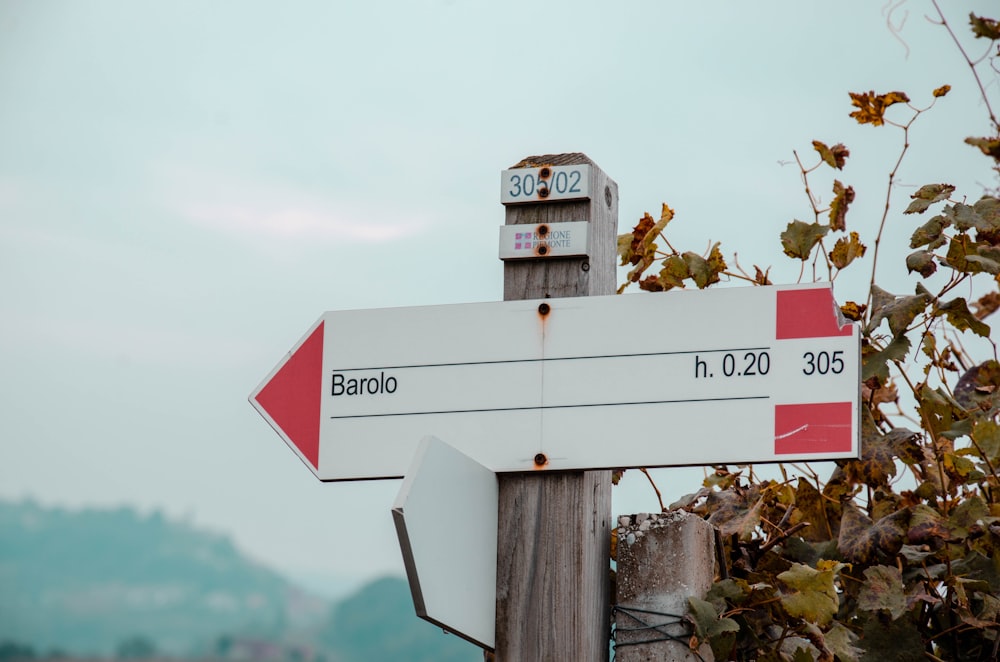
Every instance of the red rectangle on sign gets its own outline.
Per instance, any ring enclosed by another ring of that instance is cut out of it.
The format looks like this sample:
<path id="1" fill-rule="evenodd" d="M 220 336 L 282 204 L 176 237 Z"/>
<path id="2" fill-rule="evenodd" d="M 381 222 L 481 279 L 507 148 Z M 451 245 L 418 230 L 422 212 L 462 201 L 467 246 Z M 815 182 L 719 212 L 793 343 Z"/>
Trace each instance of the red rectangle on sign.
<path id="1" fill-rule="evenodd" d="M 833 298 L 831 288 L 805 288 L 777 291 L 776 340 L 840 336 L 850 336 L 852 331 L 850 323 L 840 326 L 839 310 Z"/>
<path id="2" fill-rule="evenodd" d="M 821 453 L 849 453 L 852 449 L 852 403 L 848 402 L 830 403 L 775 405 L 775 454 L 782 455 Z"/>

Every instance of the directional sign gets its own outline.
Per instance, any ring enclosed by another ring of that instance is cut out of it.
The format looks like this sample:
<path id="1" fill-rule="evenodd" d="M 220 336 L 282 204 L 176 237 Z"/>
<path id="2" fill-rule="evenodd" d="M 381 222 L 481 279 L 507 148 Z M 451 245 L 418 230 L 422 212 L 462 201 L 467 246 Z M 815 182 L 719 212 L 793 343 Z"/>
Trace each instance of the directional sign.
<path id="1" fill-rule="evenodd" d="M 495 628 L 499 491 L 497 475 L 433 436 L 422 439 L 397 496 L 392 512 L 417 615 L 482 647 L 493 649 L 495 643 Z"/>
<path id="2" fill-rule="evenodd" d="M 859 456 L 860 342 L 857 327 L 842 320 L 828 284 L 798 286 L 738 288 L 621 296 L 535 300 L 326 313 L 250 396 L 252 403 L 321 481 L 402 477 L 420 439 L 428 434 L 448 439 L 458 450 L 495 472 L 750 463 L 848 458 Z"/>

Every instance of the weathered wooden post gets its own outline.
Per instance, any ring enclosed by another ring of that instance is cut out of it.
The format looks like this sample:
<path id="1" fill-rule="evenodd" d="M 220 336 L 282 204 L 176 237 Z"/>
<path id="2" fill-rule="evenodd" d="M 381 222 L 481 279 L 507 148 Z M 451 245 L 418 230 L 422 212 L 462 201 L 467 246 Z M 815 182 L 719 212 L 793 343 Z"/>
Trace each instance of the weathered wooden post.
<path id="1" fill-rule="evenodd" d="M 548 660 L 600 661 L 608 658 L 610 625 L 608 576 L 611 517 L 611 478 L 609 470 L 554 473 L 508 474 L 499 475 L 499 512 L 496 623 L 496 659 L 505 662 L 526 662 Z M 506 225 L 533 226 L 530 245 L 536 257 L 504 262 L 504 300 L 601 295 L 614 294 L 618 197 L 617 184 L 582 153 L 526 157 L 512 168 L 525 170 L 507 183 L 505 198 L 517 198 L 506 205 Z M 561 257 L 547 250 L 544 240 L 553 223 L 587 222 L 588 256 Z M 557 199 L 586 185 L 588 199 Z M 574 172 L 586 174 L 586 181 L 554 166 L 589 165 Z M 543 470 L 547 459 L 540 454 L 535 463 Z"/>

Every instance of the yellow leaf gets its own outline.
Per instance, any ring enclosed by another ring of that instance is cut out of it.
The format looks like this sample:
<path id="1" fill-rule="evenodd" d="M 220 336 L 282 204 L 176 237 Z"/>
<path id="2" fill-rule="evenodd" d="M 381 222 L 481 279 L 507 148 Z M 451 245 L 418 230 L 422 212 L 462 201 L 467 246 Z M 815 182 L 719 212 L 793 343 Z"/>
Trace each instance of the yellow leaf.
<path id="1" fill-rule="evenodd" d="M 946 84 L 938 88 L 933 91 L 933 96 L 936 98 L 940 97 L 944 97 L 950 90 L 951 86 Z"/>

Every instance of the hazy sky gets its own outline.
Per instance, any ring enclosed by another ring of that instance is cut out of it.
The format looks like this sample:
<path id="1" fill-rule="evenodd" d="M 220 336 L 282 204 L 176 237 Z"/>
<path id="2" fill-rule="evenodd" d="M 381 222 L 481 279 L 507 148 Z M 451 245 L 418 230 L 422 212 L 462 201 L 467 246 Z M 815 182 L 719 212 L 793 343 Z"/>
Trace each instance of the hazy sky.
<path id="1" fill-rule="evenodd" d="M 907 237 L 915 221 L 898 213 L 915 185 L 950 180 L 974 200 L 992 179 L 985 160 L 960 140 L 987 127 L 972 79 L 945 31 L 924 20 L 930 3 L 911 0 L 891 12 L 899 38 L 887 27 L 886 8 L 874 0 L 733 2 L 591 1 L 180 2 L 0 0 L 0 496 L 74 507 L 128 504 L 166 512 L 230 534 L 254 557 L 317 586 L 403 570 L 389 512 L 399 481 L 321 485 L 247 403 L 248 394 L 324 310 L 501 300 L 502 270 L 497 254 L 500 170 L 531 154 L 583 151 L 619 183 L 621 231 L 666 200 L 679 214 L 669 230 L 678 248 L 701 251 L 720 238 L 727 257 L 738 250 L 745 266 L 774 264 L 775 282 L 794 282 L 799 269 L 781 254 L 778 234 L 792 218 L 811 220 L 791 151 L 813 162 L 811 139 L 846 143 L 853 154 L 840 178 L 858 191 L 848 224 L 870 242 L 884 202 L 886 174 L 898 154 L 899 132 L 854 124 L 847 92 L 905 90 L 920 106 L 945 82 L 954 90 L 915 125 L 891 220 Z M 616 513 L 656 509 L 654 494 L 636 471 L 616 489 Z M 661 487 L 671 496 L 697 490 L 701 470 L 657 471 Z M 950 17 L 964 34 L 969 10 L 996 14 L 991 2 L 964 3 Z M 837 284 L 838 298 L 857 297 L 867 272 Z M 816 178 L 818 195 L 829 201 L 831 178 L 825 171 Z M 401 328 L 398 342 L 420 345 Z M 622 343 L 634 331 L 621 322 Z"/>

